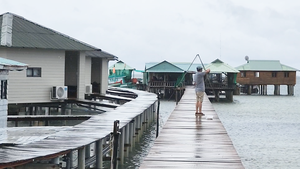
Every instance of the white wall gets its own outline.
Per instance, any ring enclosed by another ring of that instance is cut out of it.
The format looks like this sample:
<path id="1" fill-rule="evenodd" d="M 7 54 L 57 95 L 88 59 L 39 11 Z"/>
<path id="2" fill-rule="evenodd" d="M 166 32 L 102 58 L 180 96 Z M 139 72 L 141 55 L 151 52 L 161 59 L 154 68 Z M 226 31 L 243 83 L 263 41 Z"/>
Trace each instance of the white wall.
<path id="1" fill-rule="evenodd" d="M 102 60 L 101 67 L 101 77 L 100 81 L 101 79 L 100 85 L 101 83 L 100 93 L 102 94 L 106 94 L 106 92 L 108 88 L 108 59 L 103 58 Z"/>
<path id="2" fill-rule="evenodd" d="M 0 56 L 6 58 L 28 64 L 28 67 L 42 67 L 42 77 L 26 77 L 26 70 L 22 71 L 14 71 L 10 72 L 8 84 L 8 103 L 17 103 L 40 102 L 48 102 L 50 99 L 50 92 L 53 86 L 64 86 L 65 66 L 65 52 L 61 50 L 50 50 L 30 49 L 26 49 L 6 48 L 6 56 Z"/>

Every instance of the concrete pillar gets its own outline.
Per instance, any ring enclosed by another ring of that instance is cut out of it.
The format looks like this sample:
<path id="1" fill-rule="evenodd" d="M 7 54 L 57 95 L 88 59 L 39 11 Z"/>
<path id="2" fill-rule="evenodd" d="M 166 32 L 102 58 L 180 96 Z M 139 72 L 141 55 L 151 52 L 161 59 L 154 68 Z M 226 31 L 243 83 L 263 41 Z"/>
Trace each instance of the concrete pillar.
<path id="1" fill-rule="evenodd" d="M 105 58 L 102 58 L 101 66 L 101 70 L 102 74 L 101 72 L 100 85 L 100 94 L 106 94 L 106 92 L 108 88 L 108 63 L 109 60 Z"/>
<path id="2" fill-rule="evenodd" d="M 252 85 L 247 85 L 247 95 L 251 95 L 252 93 Z"/>
<path id="3" fill-rule="evenodd" d="M 73 151 L 72 151 L 67 154 L 66 163 L 66 169 L 69 169 L 73 168 Z"/>
<path id="4" fill-rule="evenodd" d="M 122 165 L 124 162 L 124 153 L 125 147 L 124 149 L 125 139 L 125 128 L 124 126 L 121 130 L 121 134 L 119 138 L 119 154 L 120 164 Z"/>
<path id="5" fill-rule="evenodd" d="M 90 144 L 88 145 L 86 145 L 85 148 L 85 159 L 86 159 L 90 158 L 91 154 L 90 150 L 91 146 Z M 89 167 L 88 166 L 88 168 L 89 168 Z"/>
<path id="6" fill-rule="evenodd" d="M 135 134 L 134 120 L 132 120 L 129 124 L 129 140 L 130 146 L 130 150 L 131 152 L 134 146 Z"/>
<path id="7" fill-rule="evenodd" d="M 215 101 L 218 102 L 219 102 L 219 91 L 217 90 L 215 90 L 214 94 L 215 92 Z"/>
<path id="8" fill-rule="evenodd" d="M 280 85 L 274 85 L 274 95 L 280 95 Z"/>
<path id="9" fill-rule="evenodd" d="M 288 95 L 293 96 L 294 94 L 294 86 L 292 85 L 287 85 L 288 91 Z"/>
<path id="10" fill-rule="evenodd" d="M 85 95 L 84 96 L 85 92 L 85 87 L 86 83 L 85 81 L 87 77 L 86 76 L 86 70 L 85 72 L 86 66 L 85 68 L 86 64 L 86 61 L 85 52 L 80 52 L 79 56 L 78 57 L 78 62 L 77 79 L 77 98 L 82 99 L 84 99 Z"/>
<path id="11" fill-rule="evenodd" d="M 96 148 L 95 152 L 96 162 L 96 168 L 103 168 L 103 147 L 104 139 L 99 139 L 101 140 L 96 141 Z"/>
<path id="12" fill-rule="evenodd" d="M 262 85 L 262 89 L 263 87 L 262 91 L 262 95 L 267 95 L 267 85 Z"/>
<path id="13" fill-rule="evenodd" d="M 124 125 L 125 129 L 125 142 L 124 140 L 125 150 L 124 148 L 125 154 L 123 154 L 127 157 L 129 154 L 130 139 L 130 123 L 128 123 L 125 127 Z"/>
<path id="14" fill-rule="evenodd" d="M 59 157 L 57 157 L 52 159 L 51 158 L 51 163 L 54 164 L 59 164 L 60 162 Z"/>
<path id="15" fill-rule="evenodd" d="M 85 146 L 84 146 L 80 148 L 78 150 L 78 169 L 85 169 Z"/>
<path id="16" fill-rule="evenodd" d="M 233 91 L 226 91 L 226 99 L 232 102 L 233 102 Z"/>

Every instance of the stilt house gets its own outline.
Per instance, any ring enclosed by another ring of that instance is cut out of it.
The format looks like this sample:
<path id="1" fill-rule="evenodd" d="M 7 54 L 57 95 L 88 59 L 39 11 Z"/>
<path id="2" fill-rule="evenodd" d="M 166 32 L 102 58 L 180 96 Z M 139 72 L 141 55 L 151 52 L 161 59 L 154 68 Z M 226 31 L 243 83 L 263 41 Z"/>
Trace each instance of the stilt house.
<path id="1" fill-rule="evenodd" d="M 8 100 L 7 94 L 8 90 L 8 88 L 9 72 L 16 71 L 21 71 L 27 68 L 27 64 L 22 63 L 15 61 L 3 58 L 0 58 L 0 86 L 1 84 L 0 89 L 0 134 L 1 138 L 0 140 L 4 140 L 6 139 L 6 134 L 7 120 Z"/>
<path id="2" fill-rule="evenodd" d="M 186 85 L 192 85 L 193 81 L 193 74 L 195 73 L 196 67 L 200 65 L 201 64 L 182 63 L 171 63 L 167 61 L 164 61 L 159 63 L 155 62 L 146 63 L 145 71 L 143 80 L 147 87 L 147 91 L 155 93 L 162 92 L 165 99 L 175 98 L 175 100 L 179 100 L 177 99 L 182 95 Z"/>
<path id="3" fill-rule="evenodd" d="M 219 102 L 219 95 L 225 93 L 226 99 L 230 101 L 233 101 L 233 96 L 234 92 L 236 89 L 236 78 L 239 71 L 233 67 L 225 63 L 219 59 L 216 59 L 205 67 L 205 69 L 211 69 L 210 73 L 206 79 L 205 85 L 206 87 L 206 93 L 209 95 L 213 94 L 214 96 L 215 94 L 215 100 Z"/>
<path id="4" fill-rule="evenodd" d="M 296 83 L 296 73 L 297 69 L 281 64 L 279 60 L 247 60 L 247 63 L 240 66 L 236 68 L 240 71 L 237 77 L 237 82 L 242 85 L 241 91 L 244 93 L 250 94 L 254 92 L 263 95 L 267 95 L 267 85 L 274 85 L 274 95 L 280 95 L 280 85 L 287 85 L 287 91 L 288 95 L 294 95 L 294 87 Z"/>
<path id="5" fill-rule="evenodd" d="M 132 74 L 132 73 L 135 69 L 130 66 L 122 61 L 119 61 L 111 66 L 110 65 L 109 72 L 109 84 L 116 84 L 129 83 L 131 82 Z"/>
<path id="6" fill-rule="evenodd" d="M 71 98 L 84 99 L 86 93 L 92 93 L 91 83 L 96 82 L 99 84 L 98 89 L 99 93 L 105 94 L 108 87 L 108 61 L 117 59 L 117 57 L 102 50 L 58 32 L 42 26 L 36 23 L 30 21 L 20 16 L 10 13 L 0 14 L 0 38 L 1 42 L 0 47 L 0 57 L 27 63 L 28 67 L 26 71 L 16 71 L 10 73 L 10 87 L 8 93 L 9 99 L 8 103 L 18 105 L 22 103 L 42 103 L 49 102 L 53 100 L 57 100 Z"/>

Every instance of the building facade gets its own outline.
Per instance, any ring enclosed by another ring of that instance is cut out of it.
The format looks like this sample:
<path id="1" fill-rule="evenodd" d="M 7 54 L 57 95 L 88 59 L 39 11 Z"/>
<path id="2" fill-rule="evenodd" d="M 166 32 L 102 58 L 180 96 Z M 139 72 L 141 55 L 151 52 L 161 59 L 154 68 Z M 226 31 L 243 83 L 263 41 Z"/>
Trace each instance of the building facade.
<path id="1" fill-rule="evenodd" d="M 242 87 L 242 92 L 249 94 L 256 93 L 263 95 L 267 95 L 267 85 L 274 85 L 274 95 L 280 95 L 280 85 L 287 85 L 287 95 L 294 95 L 294 87 L 296 83 L 296 73 L 297 69 L 281 64 L 279 60 L 249 60 L 247 63 L 236 68 L 240 71 L 237 77 L 237 81 Z"/>

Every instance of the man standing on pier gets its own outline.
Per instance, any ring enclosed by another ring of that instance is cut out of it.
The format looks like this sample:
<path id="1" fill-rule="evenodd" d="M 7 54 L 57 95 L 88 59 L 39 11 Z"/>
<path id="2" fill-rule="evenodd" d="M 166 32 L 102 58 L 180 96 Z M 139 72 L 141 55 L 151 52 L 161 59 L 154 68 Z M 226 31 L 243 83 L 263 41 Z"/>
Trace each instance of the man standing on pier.
<path id="1" fill-rule="evenodd" d="M 202 67 L 200 66 L 196 67 L 197 71 L 194 77 L 195 86 L 196 98 L 196 115 L 206 115 L 202 113 L 202 105 L 205 89 L 205 87 L 204 76 L 210 72 L 210 69 L 208 69 L 203 72 L 202 71 Z"/>

